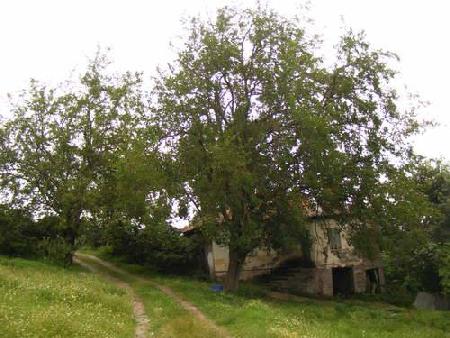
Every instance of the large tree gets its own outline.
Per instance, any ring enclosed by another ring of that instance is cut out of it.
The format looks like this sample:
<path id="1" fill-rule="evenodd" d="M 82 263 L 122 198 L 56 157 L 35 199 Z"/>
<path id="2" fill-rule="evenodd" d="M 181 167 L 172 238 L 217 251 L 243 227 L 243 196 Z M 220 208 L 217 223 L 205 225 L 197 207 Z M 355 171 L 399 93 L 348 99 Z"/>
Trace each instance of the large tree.
<path id="1" fill-rule="evenodd" d="M 57 214 L 63 223 L 67 242 L 73 247 L 83 216 L 91 216 L 96 213 L 113 213 L 114 203 L 110 202 L 114 197 L 116 177 L 119 171 L 118 164 L 130 150 L 135 141 L 143 139 L 145 105 L 140 88 L 141 82 L 141 74 L 108 75 L 105 70 L 108 62 L 105 56 L 99 53 L 90 63 L 87 70 L 80 78 L 80 82 L 70 82 L 51 89 L 32 80 L 30 87 L 13 100 L 12 117 L 3 123 L 1 138 L 3 151 L 1 159 L 1 182 L 6 196 L 12 204 L 29 208 L 35 214 Z"/>
<path id="2" fill-rule="evenodd" d="M 371 49 L 362 34 L 345 33 L 336 49 L 336 62 L 330 67 L 318 56 L 319 39 L 308 36 L 298 21 L 287 19 L 269 10 L 237 10 L 224 8 L 213 21 L 192 20 L 188 37 L 175 62 L 159 77 L 155 89 L 158 100 L 155 109 L 162 132 L 162 149 L 176 161 L 176 176 L 184 193 L 180 209 L 186 211 L 186 203 L 196 208 L 196 220 L 205 235 L 229 247 L 229 266 L 225 285 L 228 290 L 238 287 L 240 269 L 247 255 L 258 246 L 281 248 L 307 238 L 305 227 L 306 211 L 321 209 L 323 215 L 344 219 L 361 233 L 365 224 L 373 224 L 385 204 L 393 203 L 385 190 L 411 151 L 405 139 L 419 128 L 412 112 L 401 112 L 396 105 L 397 95 L 389 85 L 396 73 L 387 65 L 397 57 L 390 53 Z"/>

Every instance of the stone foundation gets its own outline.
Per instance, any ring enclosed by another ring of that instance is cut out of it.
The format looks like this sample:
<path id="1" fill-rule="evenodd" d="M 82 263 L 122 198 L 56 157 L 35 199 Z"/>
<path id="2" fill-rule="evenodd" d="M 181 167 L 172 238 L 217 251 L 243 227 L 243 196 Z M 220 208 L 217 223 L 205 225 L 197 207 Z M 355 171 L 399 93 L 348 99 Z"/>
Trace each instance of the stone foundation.
<path id="1" fill-rule="evenodd" d="M 268 275 L 266 279 L 269 287 L 275 290 L 300 294 L 310 294 L 324 296 L 334 296 L 333 267 L 324 267 L 320 268 L 296 268 L 276 274 Z M 361 265 L 357 266 L 346 266 L 352 269 L 352 281 L 349 287 L 350 293 L 358 293 L 371 292 L 368 288 L 367 270 L 372 269 L 377 269 L 379 276 L 379 286 L 378 291 L 381 291 L 384 284 L 384 276 L 382 268 L 371 265 Z"/>

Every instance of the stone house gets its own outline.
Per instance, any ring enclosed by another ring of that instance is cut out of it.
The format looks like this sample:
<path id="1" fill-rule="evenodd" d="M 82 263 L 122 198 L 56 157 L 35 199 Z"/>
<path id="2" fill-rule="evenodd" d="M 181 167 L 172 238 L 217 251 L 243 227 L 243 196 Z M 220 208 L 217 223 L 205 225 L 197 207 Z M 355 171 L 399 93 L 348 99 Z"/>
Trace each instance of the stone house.
<path id="1" fill-rule="evenodd" d="M 240 279 L 247 280 L 257 278 L 269 284 L 273 289 L 304 294 L 311 294 L 329 296 L 340 294 L 347 294 L 368 292 L 372 293 L 381 291 L 384 285 L 384 276 L 382 264 L 376 260 L 370 260 L 357 255 L 348 241 L 344 232 L 340 230 L 336 221 L 332 219 L 316 218 L 311 218 L 309 225 L 310 236 L 312 240 L 311 250 L 309 259 L 305 259 L 300 250 L 282 254 L 275 251 L 260 248 L 248 255 L 242 267 Z M 228 247 L 212 242 L 203 249 L 210 276 L 216 280 L 220 280 L 226 275 L 228 267 Z M 186 228 L 181 230 L 186 236 L 196 232 L 196 228 Z"/>

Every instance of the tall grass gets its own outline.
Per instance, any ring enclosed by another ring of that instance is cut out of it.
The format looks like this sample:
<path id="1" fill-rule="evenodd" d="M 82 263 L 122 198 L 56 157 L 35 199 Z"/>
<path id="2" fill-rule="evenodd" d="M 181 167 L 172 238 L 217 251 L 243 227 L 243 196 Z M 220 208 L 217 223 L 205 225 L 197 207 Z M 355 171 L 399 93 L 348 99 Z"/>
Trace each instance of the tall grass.
<path id="1" fill-rule="evenodd" d="M 429 311 L 404 308 L 378 302 L 372 302 L 361 300 L 321 300 L 297 297 L 297 301 L 286 301 L 270 299 L 266 296 L 263 288 L 250 284 L 243 284 L 240 291 L 235 293 L 220 293 L 212 292 L 209 288 L 211 283 L 199 281 L 191 278 L 166 276 L 149 271 L 141 266 L 125 264 L 116 258 L 109 257 L 124 269 L 139 275 L 148 277 L 161 284 L 167 285 L 200 308 L 208 317 L 227 329 L 235 337 L 293 337 L 369 337 L 378 338 L 389 337 L 394 338 L 409 337 L 426 338 L 439 337 L 450 337 L 450 313 L 441 311 Z M 104 259 L 109 259 L 107 254 L 101 253 Z M 147 286 L 142 286 L 141 292 L 145 292 Z"/>
<path id="2" fill-rule="evenodd" d="M 131 298 L 129 294 L 92 274 L 75 267 L 66 269 L 46 263 L 14 258 L 8 258 L 0 256 L 0 337 L 16 338 L 35 337 L 133 337 L 134 329 L 134 322 L 131 305 Z"/>
<path id="3" fill-rule="evenodd" d="M 142 266 L 136 265 L 124 265 L 129 273 L 120 273 L 107 268 L 84 256 L 82 260 L 96 266 L 96 271 L 113 276 L 128 283 L 135 291 L 144 303 L 146 312 L 150 320 L 150 336 L 166 338 L 205 338 L 218 337 L 217 332 L 205 323 L 201 321 L 190 312 L 185 309 L 174 299 L 161 291 L 152 283 L 137 279 L 134 274 L 142 270 Z M 114 264 L 121 265 L 117 259 Z M 103 257 L 109 257 L 103 253 Z M 84 250 L 85 254 L 89 251 Z"/>
<path id="4" fill-rule="evenodd" d="M 401 337 L 450 337 L 450 313 L 440 311 L 421 311 L 413 309 L 407 309 L 385 304 L 360 301 L 342 300 L 320 300 L 298 297 L 296 301 L 288 301 L 276 300 L 261 296 L 257 289 L 253 290 L 253 286 L 245 286 L 240 292 L 232 294 L 216 293 L 210 291 L 208 283 L 200 282 L 183 278 L 169 278 L 160 276 L 159 281 L 168 285 L 198 306 L 204 313 L 219 324 L 227 328 L 232 335 L 238 337 L 369 337 L 377 338 L 388 337 L 394 338 Z"/>
<path id="5" fill-rule="evenodd" d="M 308 298 L 297 298 L 297 301 L 289 301 L 275 300 L 260 296 L 259 292 L 252 290 L 252 286 L 244 287 L 242 291 L 233 294 L 213 293 L 208 288 L 208 284 L 183 278 L 175 278 L 159 277 L 160 282 L 167 284 L 198 306 L 204 313 L 221 325 L 226 327 L 235 337 L 371 337 L 376 338 L 387 337 L 395 338 L 400 337 L 450 337 L 450 316 L 448 312 L 430 311 L 422 311 L 369 302 L 340 300 L 319 300 Z"/>

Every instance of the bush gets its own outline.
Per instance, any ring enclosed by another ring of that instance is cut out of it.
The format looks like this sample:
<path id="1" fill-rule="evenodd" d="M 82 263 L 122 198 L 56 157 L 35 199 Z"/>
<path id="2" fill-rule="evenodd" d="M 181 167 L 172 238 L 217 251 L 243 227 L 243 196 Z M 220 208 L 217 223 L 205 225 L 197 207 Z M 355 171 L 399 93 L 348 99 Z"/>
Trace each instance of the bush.
<path id="1" fill-rule="evenodd" d="M 16 209 L 11 209 L 5 206 L 0 206 L 0 254 L 12 256 L 31 257 L 42 257 L 58 264 L 66 265 L 70 263 L 73 247 L 64 240 L 64 233 L 65 229 L 61 225 L 59 218 L 54 216 L 50 216 L 39 220 L 33 220 L 30 214 L 25 211 Z"/>
<path id="2" fill-rule="evenodd" d="M 56 238 L 51 238 L 47 237 L 41 240 L 38 245 L 38 251 L 41 257 L 43 257 L 50 262 L 66 266 L 70 265 L 72 262 L 72 256 L 74 249 L 72 245 L 71 245 L 61 237 L 57 236 Z"/>
<path id="3" fill-rule="evenodd" d="M 124 218 L 113 220 L 105 229 L 104 239 L 101 245 L 109 247 L 112 255 L 124 257 L 129 263 L 135 263 L 148 266 L 161 272 L 176 273 L 199 272 L 201 269 L 201 263 L 198 258 L 202 256 L 203 244 L 200 238 L 188 238 L 182 236 L 168 224 L 165 221 L 142 225 L 135 224 L 131 221 Z M 92 241 L 86 241 L 92 245 Z"/>
<path id="4" fill-rule="evenodd" d="M 408 292 L 414 295 L 419 291 L 434 292 L 441 292 L 441 288 L 439 272 L 440 265 L 439 250 L 439 245 L 429 241 L 426 237 L 422 238 L 419 235 L 415 236 L 416 232 L 411 234 L 407 234 L 397 242 L 397 245 L 389 251 L 385 251 L 382 256 L 385 270 L 386 284 L 394 286 L 400 289 L 404 289 Z"/>
<path id="5" fill-rule="evenodd" d="M 440 249 L 440 263 L 439 274 L 441 278 L 441 282 L 442 288 L 443 293 L 450 295 L 450 243 L 445 243 Z"/>
<path id="6" fill-rule="evenodd" d="M 33 225 L 33 221 L 28 213 L 22 210 L 10 209 L 4 206 L 0 206 L 0 254 L 12 256 L 30 256 L 34 254 L 35 244 L 35 237 L 25 236 L 26 233 L 29 232 Z"/>

